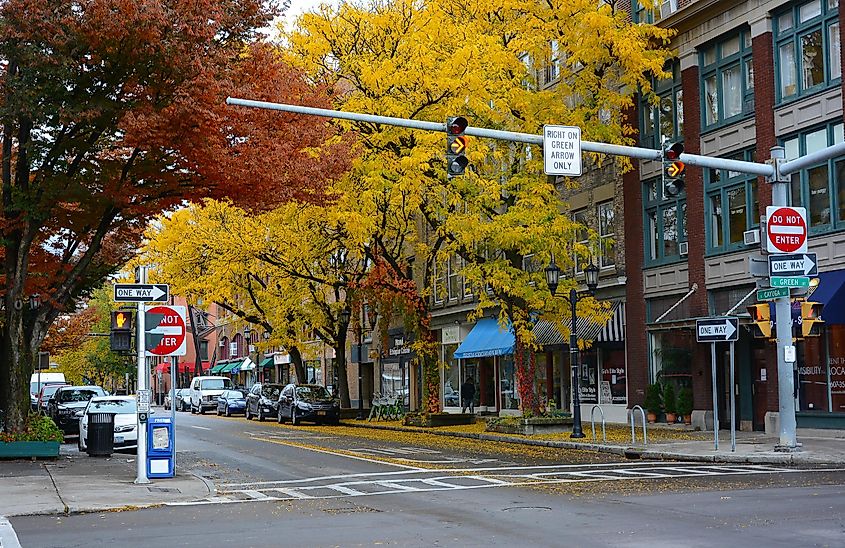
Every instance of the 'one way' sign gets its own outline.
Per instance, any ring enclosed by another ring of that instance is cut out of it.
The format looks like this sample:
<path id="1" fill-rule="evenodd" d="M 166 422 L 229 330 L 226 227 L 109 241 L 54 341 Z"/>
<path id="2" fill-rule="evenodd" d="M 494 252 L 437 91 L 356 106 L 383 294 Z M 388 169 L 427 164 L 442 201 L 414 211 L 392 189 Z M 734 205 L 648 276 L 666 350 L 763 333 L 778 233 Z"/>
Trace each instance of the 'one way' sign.
<path id="1" fill-rule="evenodd" d="M 734 317 L 719 317 L 721 318 L 702 319 L 696 321 L 697 342 L 726 342 L 738 340 L 739 335 L 738 324 L 738 318 Z"/>

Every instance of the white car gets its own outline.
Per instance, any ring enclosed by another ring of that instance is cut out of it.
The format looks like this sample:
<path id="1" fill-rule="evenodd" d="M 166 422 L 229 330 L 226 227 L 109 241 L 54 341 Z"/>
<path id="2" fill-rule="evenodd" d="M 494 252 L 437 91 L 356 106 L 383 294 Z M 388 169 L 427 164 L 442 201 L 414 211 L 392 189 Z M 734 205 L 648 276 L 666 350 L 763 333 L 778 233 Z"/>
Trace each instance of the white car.
<path id="1" fill-rule="evenodd" d="M 84 410 L 77 413 L 79 417 L 79 434 L 78 445 L 80 452 L 87 451 L 88 417 L 89 413 L 115 413 L 114 424 L 114 449 L 137 449 L 138 432 L 137 417 L 137 404 L 134 396 L 108 396 L 92 398 Z"/>
<path id="2" fill-rule="evenodd" d="M 197 413 L 204 414 L 206 410 L 216 410 L 217 406 L 217 398 L 226 390 L 234 389 L 231 379 L 227 377 L 211 376 L 201 376 L 193 378 L 190 388 L 190 407 L 192 413 Z"/>

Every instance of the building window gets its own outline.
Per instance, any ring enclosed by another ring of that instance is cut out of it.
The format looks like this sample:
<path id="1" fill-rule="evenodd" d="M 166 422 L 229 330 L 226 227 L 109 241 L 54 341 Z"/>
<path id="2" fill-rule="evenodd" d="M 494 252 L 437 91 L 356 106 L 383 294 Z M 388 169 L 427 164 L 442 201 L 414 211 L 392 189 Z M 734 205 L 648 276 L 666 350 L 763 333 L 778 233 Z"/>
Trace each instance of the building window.
<path id="1" fill-rule="evenodd" d="M 632 5 L 634 6 L 632 16 L 632 20 L 636 23 L 643 23 L 652 24 L 662 19 L 667 17 L 678 10 L 678 0 L 661 0 L 659 4 L 659 12 L 656 7 L 650 8 L 645 7 L 642 2 L 635 0 Z"/>
<path id="2" fill-rule="evenodd" d="M 838 84 L 841 80 L 841 63 L 838 12 L 839 5 L 838 0 L 814 0 L 801 4 L 796 4 L 775 16 L 776 50 L 777 99 L 781 102 L 804 94 L 818 91 Z"/>
<path id="3" fill-rule="evenodd" d="M 644 100 L 641 109 L 641 142 L 644 147 L 658 149 L 666 141 L 677 141 L 682 139 L 684 118 L 683 109 L 683 92 L 681 88 L 680 65 L 678 60 L 671 60 L 665 70 L 670 73 L 669 77 L 659 80 L 653 79 L 652 88 L 659 101 L 656 105 Z"/>
<path id="4" fill-rule="evenodd" d="M 208 348 L 209 344 L 208 340 L 201 340 L 200 343 L 200 359 L 203 361 L 208 361 Z"/>
<path id="5" fill-rule="evenodd" d="M 705 128 L 732 121 L 744 116 L 754 115 L 754 88 L 751 38 L 749 30 L 740 30 L 705 47 L 700 51 L 703 124 Z"/>
<path id="6" fill-rule="evenodd" d="M 744 248 L 744 232 L 758 226 L 760 213 L 757 195 L 757 177 L 750 174 L 726 170 L 708 169 L 705 173 L 705 186 L 707 197 L 707 215 L 706 232 L 708 253 L 715 253 Z M 755 161 L 755 154 L 753 150 L 745 150 L 726 158 L 751 162 Z"/>
<path id="7" fill-rule="evenodd" d="M 560 50 L 558 41 L 554 40 L 550 42 L 550 48 L 549 50 L 550 56 L 548 64 L 544 67 L 543 76 L 544 84 L 550 84 L 559 78 L 560 74 Z"/>
<path id="8" fill-rule="evenodd" d="M 449 300 L 456 300 L 461 297 L 463 290 L 462 276 L 460 274 L 460 258 L 455 254 L 453 254 L 448 261 L 447 288 Z"/>
<path id="9" fill-rule="evenodd" d="M 435 261 L 433 265 L 432 295 L 435 303 L 443 303 L 445 295 L 446 273 L 448 269 L 447 265 L 439 264 Z"/>
<path id="10" fill-rule="evenodd" d="M 615 266 L 615 243 L 614 239 L 615 233 L 614 223 L 615 215 L 613 201 L 609 201 L 598 204 L 597 209 L 600 251 L 599 256 L 599 264 L 600 268 L 606 268 Z"/>
<path id="11" fill-rule="evenodd" d="M 589 264 L 589 236 L 587 216 L 587 209 L 582 209 L 573 212 L 572 215 L 573 222 L 577 225 L 575 228 L 575 236 L 574 255 L 573 259 L 575 267 L 575 274 L 583 273 L 584 267 Z"/>
<path id="12" fill-rule="evenodd" d="M 672 262 L 680 259 L 679 243 L 687 241 L 685 192 L 681 192 L 678 196 L 669 197 L 664 194 L 660 177 L 644 182 L 644 209 L 645 247 L 645 263 L 654 265 Z"/>
<path id="13" fill-rule="evenodd" d="M 800 171 L 792 175 L 791 192 L 792 205 L 806 207 L 810 231 L 817 233 L 845 229 L 845 157 L 841 156 Z M 788 139 L 783 142 L 788 160 L 809 154 L 835 144 L 843 142 L 843 124 L 840 122 L 805 132 Z"/>

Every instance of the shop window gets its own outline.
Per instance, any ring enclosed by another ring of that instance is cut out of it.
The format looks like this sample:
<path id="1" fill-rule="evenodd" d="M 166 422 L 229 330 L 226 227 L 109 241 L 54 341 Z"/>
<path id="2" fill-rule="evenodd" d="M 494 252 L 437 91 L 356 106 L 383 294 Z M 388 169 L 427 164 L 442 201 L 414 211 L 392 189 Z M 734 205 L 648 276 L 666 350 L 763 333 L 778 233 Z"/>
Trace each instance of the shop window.
<path id="1" fill-rule="evenodd" d="M 615 227 L 614 223 L 615 217 L 615 213 L 613 201 L 609 201 L 598 204 L 597 209 L 600 251 L 599 256 L 599 263 L 600 268 L 607 268 L 615 266 L 615 257 L 616 253 L 615 242 Z"/>
<path id="2" fill-rule="evenodd" d="M 703 118 L 702 123 L 704 128 L 714 127 L 723 123 L 729 123 L 746 116 L 754 115 L 754 101 L 753 66 L 750 30 L 741 30 L 702 48 L 700 55 L 701 67 L 702 106 Z"/>
<path id="3" fill-rule="evenodd" d="M 803 170 L 792 175 L 791 188 L 791 201 L 793 206 L 802 206 L 807 208 L 807 214 L 811 232 L 820 233 L 845 229 L 845 157 L 840 156 Z M 808 131 L 787 139 L 783 143 L 788 160 L 797 158 L 825 148 L 831 145 L 843 142 L 843 123 L 837 123 Z"/>
<path id="4" fill-rule="evenodd" d="M 777 100 L 781 102 L 803 95 L 838 85 L 841 80 L 841 63 L 838 12 L 838 0 L 811 0 L 810 2 L 796 3 L 775 16 L 775 58 L 777 85 Z"/>
<path id="5" fill-rule="evenodd" d="M 460 397 L 459 393 L 461 384 L 460 371 L 458 360 L 454 358 L 454 353 L 457 349 L 459 345 L 455 343 L 453 344 L 445 344 L 441 346 L 442 352 L 441 359 L 444 365 L 444 380 L 443 395 L 445 407 L 460 407 Z"/>
<path id="6" fill-rule="evenodd" d="M 716 253 L 745 248 L 743 234 L 746 231 L 759 226 L 760 211 L 757 195 L 757 177 L 746 173 L 720 169 L 707 169 L 705 173 L 705 187 L 707 196 L 708 220 L 706 224 L 707 253 Z M 756 160 L 754 150 L 747 150 L 727 157 L 732 159 L 752 162 Z"/>
<path id="7" fill-rule="evenodd" d="M 306 380 L 303 381 L 312 384 L 323 384 L 322 377 L 322 368 L 319 360 L 308 360 L 305 362 Z"/>
<path id="8" fill-rule="evenodd" d="M 641 116 L 640 138 L 642 146 L 659 150 L 663 142 L 682 140 L 683 132 L 683 92 L 681 87 L 680 64 L 678 60 L 671 60 L 664 69 L 670 74 L 666 79 L 652 79 L 652 90 L 658 99 L 657 104 L 653 104 L 647 100 L 643 101 L 640 108 Z"/>
<path id="9" fill-rule="evenodd" d="M 581 352 L 581 374 L 579 380 L 580 399 L 582 404 L 627 404 L 627 385 L 624 347 L 616 349 L 599 347 L 593 350 Z"/>
<path id="10" fill-rule="evenodd" d="M 645 260 L 648 265 L 655 265 L 673 262 L 681 259 L 679 243 L 687 241 L 686 218 L 686 194 L 682 191 L 678 196 L 670 197 L 664 194 L 660 178 L 644 182 L 644 195 Z"/>

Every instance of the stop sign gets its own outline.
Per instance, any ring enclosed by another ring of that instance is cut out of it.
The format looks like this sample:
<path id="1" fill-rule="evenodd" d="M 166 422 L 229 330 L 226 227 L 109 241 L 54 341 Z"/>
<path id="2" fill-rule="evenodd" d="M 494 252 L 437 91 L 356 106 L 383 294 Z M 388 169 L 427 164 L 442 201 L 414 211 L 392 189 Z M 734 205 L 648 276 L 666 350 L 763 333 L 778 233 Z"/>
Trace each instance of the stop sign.
<path id="1" fill-rule="evenodd" d="M 767 250 L 771 253 L 807 252 L 807 236 L 806 209 L 801 207 L 768 206 L 766 211 L 767 223 Z"/>
<path id="2" fill-rule="evenodd" d="M 145 348 L 148 353 L 158 356 L 178 356 L 186 354 L 186 306 L 167 306 L 161 305 L 148 307 L 145 316 Z"/>

